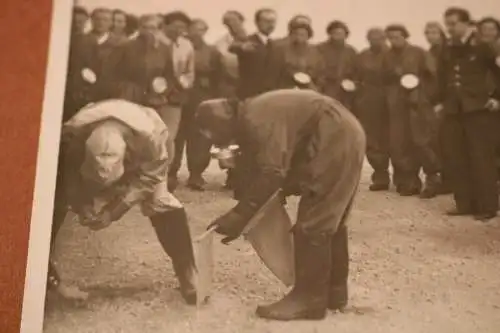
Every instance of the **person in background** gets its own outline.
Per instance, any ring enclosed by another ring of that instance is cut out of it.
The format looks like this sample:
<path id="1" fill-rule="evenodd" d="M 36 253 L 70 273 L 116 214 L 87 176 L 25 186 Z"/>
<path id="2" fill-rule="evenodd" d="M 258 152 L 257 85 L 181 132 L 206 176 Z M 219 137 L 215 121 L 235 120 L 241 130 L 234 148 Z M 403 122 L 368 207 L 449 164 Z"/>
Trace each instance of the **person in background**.
<path id="1" fill-rule="evenodd" d="M 239 75 L 238 56 L 228 50 L 234 41 L 233 32 L 230 27 L 239 26 L 243 26 L 246 18 L 238 11 L 231 10 L 224 13 L 222 21 L 228 32 L 215 43 L 216 48 L 220 54 L 221 58 L 221 72 L 219 76 L 219 93 L 221 97 L 233 99 L 237 97 L 237 91 L 239 84 Z M 224 188 L 229 190 L 234 189 L 234 171 L 229 168 Z"/>
<path id="2" fill-rule="evenodd" d="M 92 39 L 91 59 L 88 68 L 93 74 L 87 77 L 87 81 L 96 81 L 91 83 L 92 89 L 92 102 L 98 101 L 114 97 L 115 89 L 115 76 L 118 53 L 120 42 L 119 38 L 114 36 L 111 31 L 113 20 L 113 13 L 111 9 L 105 8 L 97 8 L 91 13 L 92 29 L 88 37 Z"/>
<path id="3" fill-rule="evenodd" d="M 444 29 L 439 22 L 428 22 L 425 27 L 424 32 L 425 37 L 429 45 L 428 52 L 437 66 L 437 62 L 440 57 L 441 52 L 447 39 Z M 443 154 L 443 142 L 441 126 L 442 128 L 442 118 L 439 114 L 437 118 L 436 132 L 434 136 L 434 143 L 433 145 L 440 160 L 442 162 Z M 447 194 L 451 193 L 451 186 L 448 179 L 447 172 L 445 169 L 445 164 L 441 162 L 441 183 L 438 190 L 439 194 Z M 437 88 L 434 84 L 433 90 L 436 91 Z"/>
<path id="4" fill-rule="evenodd" d="M 480 38 L 483 43 L 491 44 L 495 47 L 500 47 L 500 21 L 492 17 L 485 17 L 479 21 L 477 25 Z"/>
<path id="5" fill-rule="evenodd" d="M 346 41 L 350 33 L 348 26 L 344 23 L 340 21 L 334 21 L 328 24 L 326 31 L 329 37 L 328 40 L 319 44 L 318 48 L 324 59 L 326 69 L 325 70 L 326 75 L 324 92 L 326 95 L 339 101 L 347 107 L 351 111 L 355 112 L 353 105 L 356 87 L 354 83 L 356 58 L 357 51 L 350 45 Z"/>
<path id="6" fill-rule="evenodd" d="M 289 21 L 289 25 L 293 23 L 304 24 L 311 26 L 312 26 L 312 20 L 309 16 L 301 14 L 295 16 Z M 280 46 L 285 46 L 289 41 L 290 37 L 289 33 L 288 35 L 280 39 L 276 40 L 277 44 Z"/>
<path id="7" fill-rule="evenodd" d="M 73 9 L 73 13 L 72 26 L 73 36 L 78 35 L 82 35 L 85 33 L 85 29 L 89 19 L 89 14 L 87 10 L 83 7 L 79 6 L 75 6 Z"/>
<path id="8" fill-rule="evenodd" d="M 369 188 L 372 191 L 385 191 L 389 189 L 390 183 L 389 167 L 390 157 L 389 141 L 390 125 L 389 114 L 387 104 L 387 97 L 384 85 L 384 62 L 388 49 L 386 36 L 383 28 L 372 28 L 367 33 L 367 38 L 369 47 L 361 51 L 356 60 L 356 84 L 359 87 L 355 99 L 357 114 L 365 130 L 367 138 L 367 149 L 366 153 L 368 161 L 373 169 L 372 177 L 371 178 L 372 182 Z"/>
<path id="9" fill-rule="evenodd" d="M 169 130 L 169 138 L 167 144 L 169 156 L 169 162 L 172 163 L 175 149 L 174 142 L 180 119 L 180 108 L 179 91 L 185 90 L 174 71 L 174 65 L 171 45 L 167 45 L 158 41 L 162 18 L 154 14 L 140 16 L 139 34 L 137 38 L 123 45 L 119 63 L 117 67 L 117 73 L 119 84 L 119 92 L 118 97 L 129 101 L 155 109 Z"/>
<path id="10" fill-rule="evenodd" d="M 313 31 L 310 24 L 297 20 L 291 20 L 288 26 L 289 36 L 287 42 L 283 44 L 284 51 L 285 73 L 286 73 L 284 86 L 287 88 L 301 87 L 308 88 L 321 92 L 324 86 L 324 62 L 322 57 L 317 48 L 308 42 L 313 35 Z M 297 82 L 296 76 L 306 74 L 309 79 L 304 82 Z"/>
<path id="11" fill-rule="evenodd" d="M 492 139 L 498 130 L 497 113 L 499 109 L 500 90 L 491 91 L 488 78 L 491 76 L 496 82 L 500 82 L 500 62 L 493 49 L 485 43 L 480 43 L 471 27 L 470 13 L 465 9 L 457 7 L 451 7 L 444 12 L 445 25 L 451 38 L 445 45 L 438 64 L 438 93 L 436 99 L 436 111 L 443 113 L 444 160 L 447 164 L 456 206 L 453 210 L 447 211 L 448 215 L 473 215 L 477 220 L 488 221 L 497 215 L 498 205 L 498 195 L 496 185 L 497 178 L 495 160 L 496 143 Z"/>
<path id="12" fill-rule="evenodd" d="M 354 116 L 337 101 L 311 90 L 284 89 L 263 94 L 239 104 L 222 99 L 204 102 L 199 107 L 196 118 L 201 127 L 201 132 L 222 147 L 227 147 L 234 139 L 238 143 L 252 182 L 234 207 L 211 223 L 209 227 L 225 237 L 221 240 L 226 244 L 239 237 L 247 224 L 263 205 L 276 194 L 300 196 L 296 223 L 291 230 L 294 242 L 295 272 L 295 286 L 280 300 L 272 304 L 257 307 L 257 316 L 267 319 L 287 321 L 309 319 L 318 320 L 324 318 L 328 309 L 335 311 L 344 309 L 348 301 L 348 280 L 349 270 L 348 231 L 347 222 L 357 191 L 365 154 L 365 135 L 361 126 Z"/>
<path id="13" fill-rule="evenodd" d="M 429 51 L 435 60 L 439 58 L 443 45 L 446 41 L 446 36 L 444 30 L 442 26 L 439 22 L 429 22 L 425 25 L 424 34 L 426 39 L 429 45 Z"/>
<path id="14" fill-rule="evenodd" d="M 175 139 L 179 129 L 181 118 L 182 108 L 186 100 L 187 92 L 193 85 L 195 77 L 195 55 L 193 45 L 188 39 L 184 37 L 191 22 L 190 18 L 183 12 L 179 11 L 174 11 L 163 16 L 163 34 L 159 34 L 159 41 L 169 46 L 172 54 L 173 68 L 176 80 L 179 84 L 176 95 L 169 96 L 169 107 L 165 115 L 168 119 L 167 127 L 169 128 L 169 147 L 170 161 L 173 162 L 175 155 Z M 178 180 L 173 171 L 169 176 L 169 182 L 170 190 L 174 191 L 178 184 Z"/>
<path id="15" fill-rule="evenodd" d="M 200 191 L 204 190 L 205 183 L 202 174 L 208 166 L 211 158 L 210 153 L 211 143 L 202 137 L 194 127 L 193 122 L 195 112 L 199 104 L 206 100 L 218 97 L 219 79 L 221 72 L 221 57 L 216 48 L 206 43 L 204 39 L 209 27 L 206 22 L 200 19 L 193 19 L 190 24 L 188 36 L 195 50 L 195 78 L 193 86 L 188 92 L 187 98 L 183 108 L 180 126 L 175 142 L 176 146 L 175 156 L 169 172 L 171 178 L 176 178 L 182 162 L 184 148 L 186 147 L 187 163 L 189 174 L 189 178 L 187 184 L 189 188 Z"/>
<path id="16" fill-rule="evenodd" d="M 254 97 L 262 93 L 280 88 L 284 72 L 283 53 L 277 45 L 275 41 L 270 38 L 275 29 L 277 20 L 277 15 L 275 11 L 271 9 L 266 8 L 258 10 L 255 14 L 255 23 L 257 27 L 257 32 L 248 36 L 241 36 L 233 42 L 229 50 L 238 56 L 239 68 L 239 82 L 238 97 L 243 100 L 247 98 Z M 232 31 L 241 30 L 240 27 L 231 26 Z"/>
<path id="17" fill-rule="evenodd" d="M 112 32 L 114 36 L 118 41 L 118 43 L 123 43 L 127 41 L 128 41 L 127 26 L 127 17 L 128 17 L 127 13 L 122 10 L 116 8 L 113 12 L 113 19 Z"/>
<path id="18" fill-rule="evenodd" d="M 107 100 L 84 107 L 65 124 L 62 131 L 60 162 L 56 191 L 51 240 L 51 248 L 53 252 L 58 232 L 69 210 L 75 214 L 79 223 L 95 231 L 101 230 L 118 221 L 134 206 L 140 206 L 143 214 L 150 220 L 160 244 L 166 254 L 171 258 L 174 270 L 180 284 L 180 292 L 187 304 L 196 305 L 196 296 L 195 279 L 196 269 L 192 244 L 185 208 L 171 193 L 167 192 L 167 153 L 165 145 L 168 129 L 154 110 L 122 100 Z M 50 259 L 48 273 L 47 287 L 64 297 L 73 300 L 86 300 L 88 294 L 70 285 L 59 276 L 56 263 Z"/>
<path id="19" fill-rule="evenodd" d="M 496 19 L 492 17 L 485 17 L 478 22 L 478 32 L 480 36 L 481 41 L 491 46 L 496 53 L 500 56 L 500 22 Z M 496 162 L 499 178 L 500 181 L 500 133 L 498 133 L 497 138 L 497 160 Z M 495 81 L 494 77 L 490 74 L 488 77 L 488 82 L 490 86 L 490 91 L 494 92 L 496 88 L 495 86 L 500 83 Z M 500 126 L 500 114 L 497 119 Z"/>
<path id="20" fill-rule="evenodd" d="M 90 64 L 92 45 L 92 39 L 87 36 L 84 32 L 89 15 L 86 9 L 76 5 L 73 9 L 73 15 L 69 50 L 69 54 L 63 112 L 62 120 L 64 122 L 71 118 L 79 109 L 92 100 L 90 93 L 90 84 L 85 81 L 82 73 L 83 69 L 88 67 Z"/>
<path id="21" fill-rule="evenodd" d="M 235 98 L 239 80 L 238 56 L 228 50 L 234 41 L 230 27 L 233 26 L 241 26 L 244 24 L 245 20 L 244 16 L 238 11 L 228 11 L 223 16 L 222 20 L 228 31 L 225 35 L 220 38 L 215 44 L 215 46 L 221 55 L 222 64 L 220 82 L 220 92 L 223 98 Z"/>
<path id="22" fill-rule="evenodd" d="M 395 173 L 394 180 L 398 193 L 403 196 L 409 196 L 419 194 L 423 198 L 430 198 L 436 196 L 440 182 L 440 166 L 438 157 L 433 146 L 433 141 L 436 130 L 437 122 L 432 103 L 433 90 L 436 80 L 436 66 L 429 54 L 423 49 L 408 42 L 409 34 L 405 26 L 396 24 L 387 26 L 386 32 L 390 45 L 390 49 L 387 53 L 384 62 L 384 71 L 386 75 L 386 84 L 390 126 L 390 154 Z M 420 167 L 423 167 L 426 178 L 423 190 L 419 175 Z M 408 86 L 408 79 L 413 82 Z"/>

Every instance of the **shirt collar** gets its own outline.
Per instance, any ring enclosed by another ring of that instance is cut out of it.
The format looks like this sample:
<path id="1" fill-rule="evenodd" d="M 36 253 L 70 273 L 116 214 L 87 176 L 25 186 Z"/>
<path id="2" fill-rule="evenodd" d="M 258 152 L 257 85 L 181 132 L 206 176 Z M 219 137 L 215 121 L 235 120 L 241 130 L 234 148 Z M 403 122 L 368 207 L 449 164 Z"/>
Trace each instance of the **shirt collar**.
<path id="1" fill-rule="evenodd" d="M 261 33 L 262 32 L 257 32 L 257 35 L 258 37 L 264 45 L 267 45 L 269 41 L 269 36 L 267 36 Z"/>
<path id="2" fill-rule="evenodd" d="M 466 33 L 461 39 L 462 40 L 460 40 L 462 44 L 465 44 L 469 41 L 472 36 L 474 32 L 473 29 L 468 29 Z"/>
<path id="3" fill-rule="evenodd" d="M 101 36 L 97 38 L 97 44 L 100 45 L 104 44 L 109 38 L 110 34 L 108 33 L 106 33 Z"/>

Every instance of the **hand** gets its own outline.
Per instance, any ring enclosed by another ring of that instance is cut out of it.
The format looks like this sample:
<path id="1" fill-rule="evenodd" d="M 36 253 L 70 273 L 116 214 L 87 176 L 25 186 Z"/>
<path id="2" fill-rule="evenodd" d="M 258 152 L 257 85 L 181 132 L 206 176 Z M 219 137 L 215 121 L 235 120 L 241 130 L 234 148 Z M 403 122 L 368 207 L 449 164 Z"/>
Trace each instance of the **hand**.
<path id="1" fill-rule="evenodd" d="M 190 84 L 190 83 L 186 75 L 181 75 L 179 78 L 179 82 L 183 89 L 188 89 Z"/>
<path id="2" fill-rule="evenodd" d="M 499 111 L 500 107 L 500 102 L 498 100 L 491 98 L 490 98 L 486 104 L 485 106 L 486 108 L 487 109 L 491 111 Z"/>
<path id="3" fill-rule="evenodd" d="M 255 46 L 252 42 L 248 41 L 243 43 L 242 42 L 241 48 L 242 50 L 247 52 L 251 52 L 255 50 Z"/>
<path id="4" fill-rule="evenodd" d="M 211 229 L 216 226 L 215 232 L 222 235 L 227 237 L 222 239 L 222 243 L 227 245 L 228 244 L 240 236 L 243 230 L 247 223 L 243 217 L 237 213 L 232 210 L 227 213 L 221 216 L 214 221 L 209 225 L 207 229 Z"/>
<path id="5" fill-rule="evenodd" d="M 106 211 L 104 211 L 97 216 L 92 223 L 87 224 L 87 225 L 90 229 L 94 231 L 98 231 L 104 229 L 108 227 L 112 224 L 113 221 L 110 212 Z"/>

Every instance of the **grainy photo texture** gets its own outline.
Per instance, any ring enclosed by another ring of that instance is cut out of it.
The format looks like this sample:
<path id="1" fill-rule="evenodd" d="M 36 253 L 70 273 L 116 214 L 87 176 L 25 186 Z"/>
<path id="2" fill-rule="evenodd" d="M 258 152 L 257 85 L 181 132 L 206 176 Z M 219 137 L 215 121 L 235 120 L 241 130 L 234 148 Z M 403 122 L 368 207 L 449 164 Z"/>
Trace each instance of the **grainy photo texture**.
<path id="1" fill-rule="evenodd" d="M 65 100 L 51 108 L 61 110 L 59 147 L 51 147 L 57 166 L 52 217 L 49 260 L 46 281 L 38 282 L 45 305 L 43 309 L 43 332 L 206 333 L 294 332 L 449 333 L 471 332 L 498 333 L 500 326 L 500 228 L 499 219 L 500 133 L 500 3 L 496 1 L 396 1 L 235 1 L 81 0 L 72 5 L 68 28 L 69 40 L 66 79 L 60 88 Z"/>

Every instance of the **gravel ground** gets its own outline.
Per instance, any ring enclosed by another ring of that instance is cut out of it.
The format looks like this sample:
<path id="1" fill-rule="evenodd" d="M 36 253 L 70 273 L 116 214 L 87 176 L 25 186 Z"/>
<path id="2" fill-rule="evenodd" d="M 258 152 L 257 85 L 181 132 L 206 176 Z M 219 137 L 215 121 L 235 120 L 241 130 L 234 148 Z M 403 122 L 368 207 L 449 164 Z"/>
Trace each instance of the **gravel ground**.
<path id="1" fill-rule="evenodd" d="M 67 222 L 60 234 L 57 255 L 63 277 L 92 292 L 87 304 L 78 306 L 62 303 L 53 295 L 48 296 L 44 333 L 155 333 L 159 332 L 178 333 L 204 332 L 213 333 L 255 332 L 298 333 L 331 332 L 410 333 L 456 333 L 467 332 L 500 333 L 500 224 L 498 220 L 485 224 L 466 218 L 447 218 L 441 213 L 453 204 L 448 196 L 425 202 L 416 198 L 401 198 L 393 193 L 370 193 L 368 189 L 370 169 L 365 167 L 360 193 L 350 222 L 351 258 L 350 297 L 351 311 L 329 315 L 326 320 L 318 322 L 277 323 L 257 319 L 254 314 L 255 305 L 278 299 L 286 290 L 263 266 L 249 245 L 241 239 L 228 247 L 215 242 L 216 268 L 213 296 L 209 304 L 198 310 L 185 306 L 175 288 L 176 284 L 170 263 L 163 253 L 147 220 L 135 209 L 121 221 L 97 234 Z M 180 187 L 177 195 L 186 205 L 194 235 L 200 233 L 211 220 L 231 207 L 233 203 L 228 193 L 219 191 L 225 176 L 212 165 L 207 173 L 210 189 L 203 193 L 194 193 Z M 292 212 L 296 207 L 295 200 L 289 205 Z"/>

